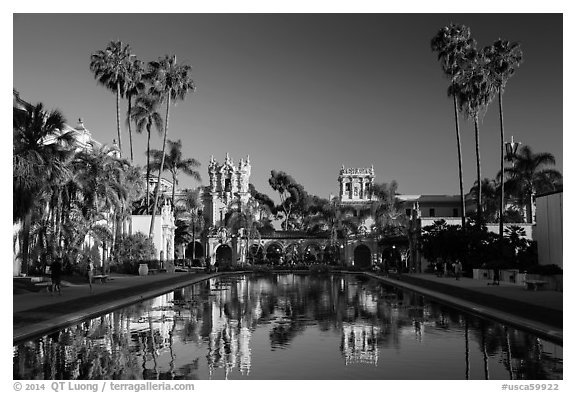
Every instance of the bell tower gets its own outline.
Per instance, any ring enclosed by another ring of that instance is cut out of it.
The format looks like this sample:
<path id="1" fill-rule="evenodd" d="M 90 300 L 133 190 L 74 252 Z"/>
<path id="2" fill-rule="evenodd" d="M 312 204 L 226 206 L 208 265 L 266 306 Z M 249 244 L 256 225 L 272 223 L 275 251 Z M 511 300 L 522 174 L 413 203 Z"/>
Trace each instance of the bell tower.
<path id="1" fill-rule="evenodd" d="M 375 179 L 373 165 L 369 168 L 345 168 L 343 164 L 338 179 L 340 187 L 339 194 L 340 203 L 354 203 L 373 202 L 373 193 L 374 179 Z"/>
<path id="2" fill-rule="evenodd" d="M 251 165 L 249 156 L 245 159 L 241 159 L 237 167 L 227 152 L 223 163 L 217 162 L 212 155 L 208 167 L 210 185 L 205 188 L 204 197 L 205 215 L 209 216 L 210 226 L 215 227 L 223 225 L 223 220 L 228 210 L 230 203 L 238 199 L 245 204 L 250 197 L 248 185 L 251 172 Z"/>

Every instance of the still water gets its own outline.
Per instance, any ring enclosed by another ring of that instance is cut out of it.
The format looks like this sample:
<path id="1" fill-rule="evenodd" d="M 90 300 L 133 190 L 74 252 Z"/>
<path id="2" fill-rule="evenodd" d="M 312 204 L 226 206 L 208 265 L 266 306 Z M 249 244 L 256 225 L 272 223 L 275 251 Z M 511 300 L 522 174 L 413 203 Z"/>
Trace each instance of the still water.
<path id="1" fill-rule="evenodd" d="M 415 293 L 387 285 L 360 275 L 304 275 L 283 274 L 262 276 L 255 275 L 219 277 L 178 290 L 14 346 L 13 351 L 13 379 L 287 379 L 345 379 L 442 380 L 465 379 L 563 379 L 562 347 L 502 324 L 478 318 L 436 303 Z"/>

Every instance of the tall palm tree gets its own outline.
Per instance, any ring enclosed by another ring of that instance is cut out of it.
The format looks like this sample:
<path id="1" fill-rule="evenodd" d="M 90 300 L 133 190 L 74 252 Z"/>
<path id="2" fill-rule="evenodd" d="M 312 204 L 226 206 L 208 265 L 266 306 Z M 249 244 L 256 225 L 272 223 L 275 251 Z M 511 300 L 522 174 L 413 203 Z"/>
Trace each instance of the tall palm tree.
<path id="1" fill-rule="evenodd" d="M 150 170 L 150 141 L 152 125 L 154 126 L 160 135 L 163 131 L 163 120 L 161 115 L 159 112 L 159 100 L 153 96 L 145 95 L 139 95 L 136 99 L 134 107 L 130 109 L 130 119 L 136 124 L 136 133 L 142 133 L 145 127 L 147 134 L 147 149 L 146 154 L 147 158 L 146 171 L 146 206 L 150 206 L 149 197 L 150 193 L 149 188 Z"/>
<path id="2" fill-rule="evenodd" d="M 172 200 L 172 206 L 175 206 L 175 191 L 178 184 L 178 176 L 181 172 L 192 177 L 197 181 L 201 181 L 201 177 L 199 172 L 193 169 L 198 167 L 201 165 L 199 161 L 193 158 L 182 158 L 182 145 L 181 140 L 175 141 L 168 140 L 169 149 L 168 150 L 168 154 L 163 155 L 163 151 L 156 150 L 154 149 L 150 151 L 152 157 L 151 170 L 159 170 L 163 160 L 164 164 L 164 170 L 169 171 L 172 176 L 172 180 L 173 184 L 171 202 Z"/>
<path id="3" fill-rule="evenodd" d="M 467 62 L 471 51 L 476 46 L 475 42 L 471 37 L 470 29 L 464 25 L 451 24 L 442 28 L 431 41 L 431 46 L 432 50 L 438 53 L 438 59 L 441 63 L 443 71 L 450 79 L 452 87 L 455 82 L 455 78 L 461 73 L 463 64 Z M 455 124 L 456 126 L 456 136 L 458 155 L 459 181 L 460 193 L 460 202 L 462 214 L 462 228 L 465 228 L 466 218 L 465 200 L 463 186 L 462 158 L 458 112 L 458 96 L 449 90 L 449 94 L 453 97 Z"/>
<path id="4" fill-rule="evenodd" d="M 479 117 L 484 114 L 493 97 L 493 91 L 486 65 L 486 60 L 481 52 L 472 49 L 468 57 L 468 61 L 464 64 L 461 72 L 455 79 L 454 83 L 451 87 L 451 92 L 458 96 L 460 109 L 464 111 L 468 117 L 474 120 L 475 138 L 476 161 L 477 183 L 481 184 L 481 165 L 480 150 L 479 127 Z M 477 209 L 477 217 L 478 223 L 482 223 L 482 188 L 478 188 Z"/>
<path id="5" fill-rule="evenodd" d="M 503 119 L 502 98 L 507 81 L 513 76 L 515 69 L 519 67 L 522 61 L 523 54 L 518 43 L 512 43 L 499 39 L 491 46 L 484 48 L 483 52 L 487 62 L 486 67 L 488 71 L 490 80 L 494 88 L 498 93 L 500 128 L 500 181 L 499 230 L 500 243 L 503 244 L 503 236 L 504 208 L 505 204 L 504 195 L 504 182 L 503 178 L 504 172 L 504 126 Z"/>
<path id="6" fill-rule="evenodd" d="M 41 194 L 50 193 L 51 187 L 69 174 L 67 162 L 72 153 L 71 146 L 74 141 L 75 131 L 63 131 L 65 124 L 65 119 L 59 111 L 46 112 L 41 103 L 34 106 L 30 105 L 23 109 L 14 108 L 13 113 L 13 222 L 23 222 L 21 233 L 22 245 L 22 272 L 27 274 L 28 266 L 29 238 L 32 215 L 41 200 L 46 200 L 50 198 L 41 198 Z"/>
<path id="7" fill-rule="evenodd" d="M 562 175 L 558 170 L 548 167 L 556 164 L 555 157 L 550 153 L 545 152 L 541 153 L 534 153 L 530 147 L 526 145 L 521 148 L 519 152 L 511 159 L 513 163 L 512 167 L 505 168 L 505 173 L 507 173 L 509 178 L 506 182 L 506 187 L 510 189 L 519 196 L 520 203 L 528 208 L 527 218 L 529 222 L 534 222 L 534 196 L 539 193 L 556 190 L 561 187 L 562 179 Z"/>
<path id="8" fill-rule="evenodd" d="M 166 149 L 166 144 L 169 126 L 169 113 L 171 100 L 184 100 L 188 92 L 194 91 L 195 85 L 191 77 L 191 67 L 188 65 L 183 65 L 177 64 L 176 56 L 166 56 L 148 64 L 150 71 L 147 77 L 151 84 L 150 92 L 153 96 L 157 96 L 162 102 L 166 101 L 166 111 L 161 164 L 158 173 L 158 181 L 155 189 L 154 202 L 149 233 L 149 237 L 153 236 L 156 207 L 159 195 L 160 181 L 161 175 L 164 169 L 164 161 Z"/>
<path id="9" fill-rule="evenodd" d="M 125 82 L 125 94 L 128 101 L 127 124 L 129 133 L 130 149 L 130 161 L 133 162 L 133 155 L 132 132 L 131 122 L 132 104 L 132 98 L 139 95 L 145 88 L 144 78 L 145 69 L 142 62 L 136 58 L 132 58 L 128 66 Z"/>
<path id="10" fill-rule="evenodd" d="M 186 190 L 184 197 L 179 199 L 174 206 L 175 206 L 176 219 L 181 221 L 186 224 L 185 226 L 186 231 L 190 230 L 191 234 L 192 248 L 192 259 L 195 259 L 195 242 L 198 231 L 202 231 L 204 228 L 204 217 L 202 216 L 201 188 L 191 190 Z"/>
<path id="11" fill-rule="evenodd" d="M 104 50 L 99 50 L 91 55 L 90 69 L 94 74 L 95 78 L 104 86 L 116 94 L 117 129 L 120 154 L 122 155 L 122 145 L 120 119 L 120 98 L 124 96 L 126 80 L 132 57 L 129 45 L 123 45 L 121 41 L 111 41 Z"/>

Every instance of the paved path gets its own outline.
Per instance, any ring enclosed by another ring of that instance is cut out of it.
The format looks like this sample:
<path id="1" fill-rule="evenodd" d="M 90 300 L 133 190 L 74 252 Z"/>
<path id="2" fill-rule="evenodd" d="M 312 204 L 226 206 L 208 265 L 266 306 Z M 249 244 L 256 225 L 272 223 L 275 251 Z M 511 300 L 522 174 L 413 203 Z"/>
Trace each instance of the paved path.
<path id="1" fill-rule="evenodd" d="M 95 283 L 91 294 L 88 284 L 75 285 L 69 284 L 63 288 L 61 296 L 43 292 L 13 295 L 13 342 L 21 341 L 114 309 L 129 304 L 164 293 L 172 288 L 189 285 L 223 273 L 210 274 L 198 273 L 176 273 L 141 276 L 111 275 L 111 280 L 103 284 Z M 544 336 L 558 343 L 562 343 L 563 301 L 563 293 L 554 291 L 528 291 L 524 287 L 505 283 L 498 286 L 487 285 L 488 281 L 463 278 L 457 281 L 453 278 L 440 278 L 430 274 L 417 274 L 403 275 L 397 279 L 383 277 L 368 273 L 367 274 L 390 283 L 410 289 L 462 309 L 511 324 Z"/>
<path id="2" fill-rule="evenodd" d="M 369 273 L 367 274 L 394 285 L 400 286 L 415 291 L 444 303 L 482 316 L 491 318 L 532 332 L 557 343 L 562 344 L 563 340 L 563 293 L 549 290 L 535 291 L 528 291 L 523 286 L 506 283 L 498 285 L 487 285 L 491 281 L 462 278 L 458 281 L 454 278 L 440 277 L 430 274 L 411 274 L 398 277 L 384 277 Z"/>
<path id="3" fill-rule="evenodd" d="M 79 321 L 149 298 L 157 296 L 174 288 L 185 286 L 222 274 L 187 273 L 161 274 L 145 276 L 112 275 L 106 283 L 93 283 L 91 292 L 88 283 L 76 285 L 63 282 L 62 295 L 54 294 L 44 291 L 31 293 L 13 295 L 13 342 L 21 341 L 38 335 L 47 333 Z"/>

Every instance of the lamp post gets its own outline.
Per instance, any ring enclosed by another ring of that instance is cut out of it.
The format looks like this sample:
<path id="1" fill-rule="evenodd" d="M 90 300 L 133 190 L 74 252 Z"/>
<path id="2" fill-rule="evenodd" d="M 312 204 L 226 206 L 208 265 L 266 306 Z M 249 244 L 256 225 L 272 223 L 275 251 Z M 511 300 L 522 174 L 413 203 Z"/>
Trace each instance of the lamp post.
<path id="1" fill-rule="evenodd" d="M 502 243 L 504 236 L 504 163 L 502 160 L 500 171 L 500 242 Z M 506 148 L 506 157 L 512 161 L 512 167 L 514 167 L 514 162 L 513 160 L 516 155 L 518 148 L 522 143 L 518 142 L 514 142 L 514 136 L 510 136 L 510 142 L 505 142 L 504 145 Z"/>
<path id="2" fill-rule="evenodd" d="M 505 201 L 504 200 L 504 165 L 502 159 L 501 165 L 500 188 L 500 195 L 501 199 L 500 204 L 500 212 L 499 233 L 499 237 L 501 245 L 503 244 L 503 218 Z M 516 155 L 520 142 L 514 142 L 513 136 L 511 136 L 511 142 L 505 142 L 506 156 L 511 161 Z M 511 164 L 514 165 L 513 160 Z"/>

